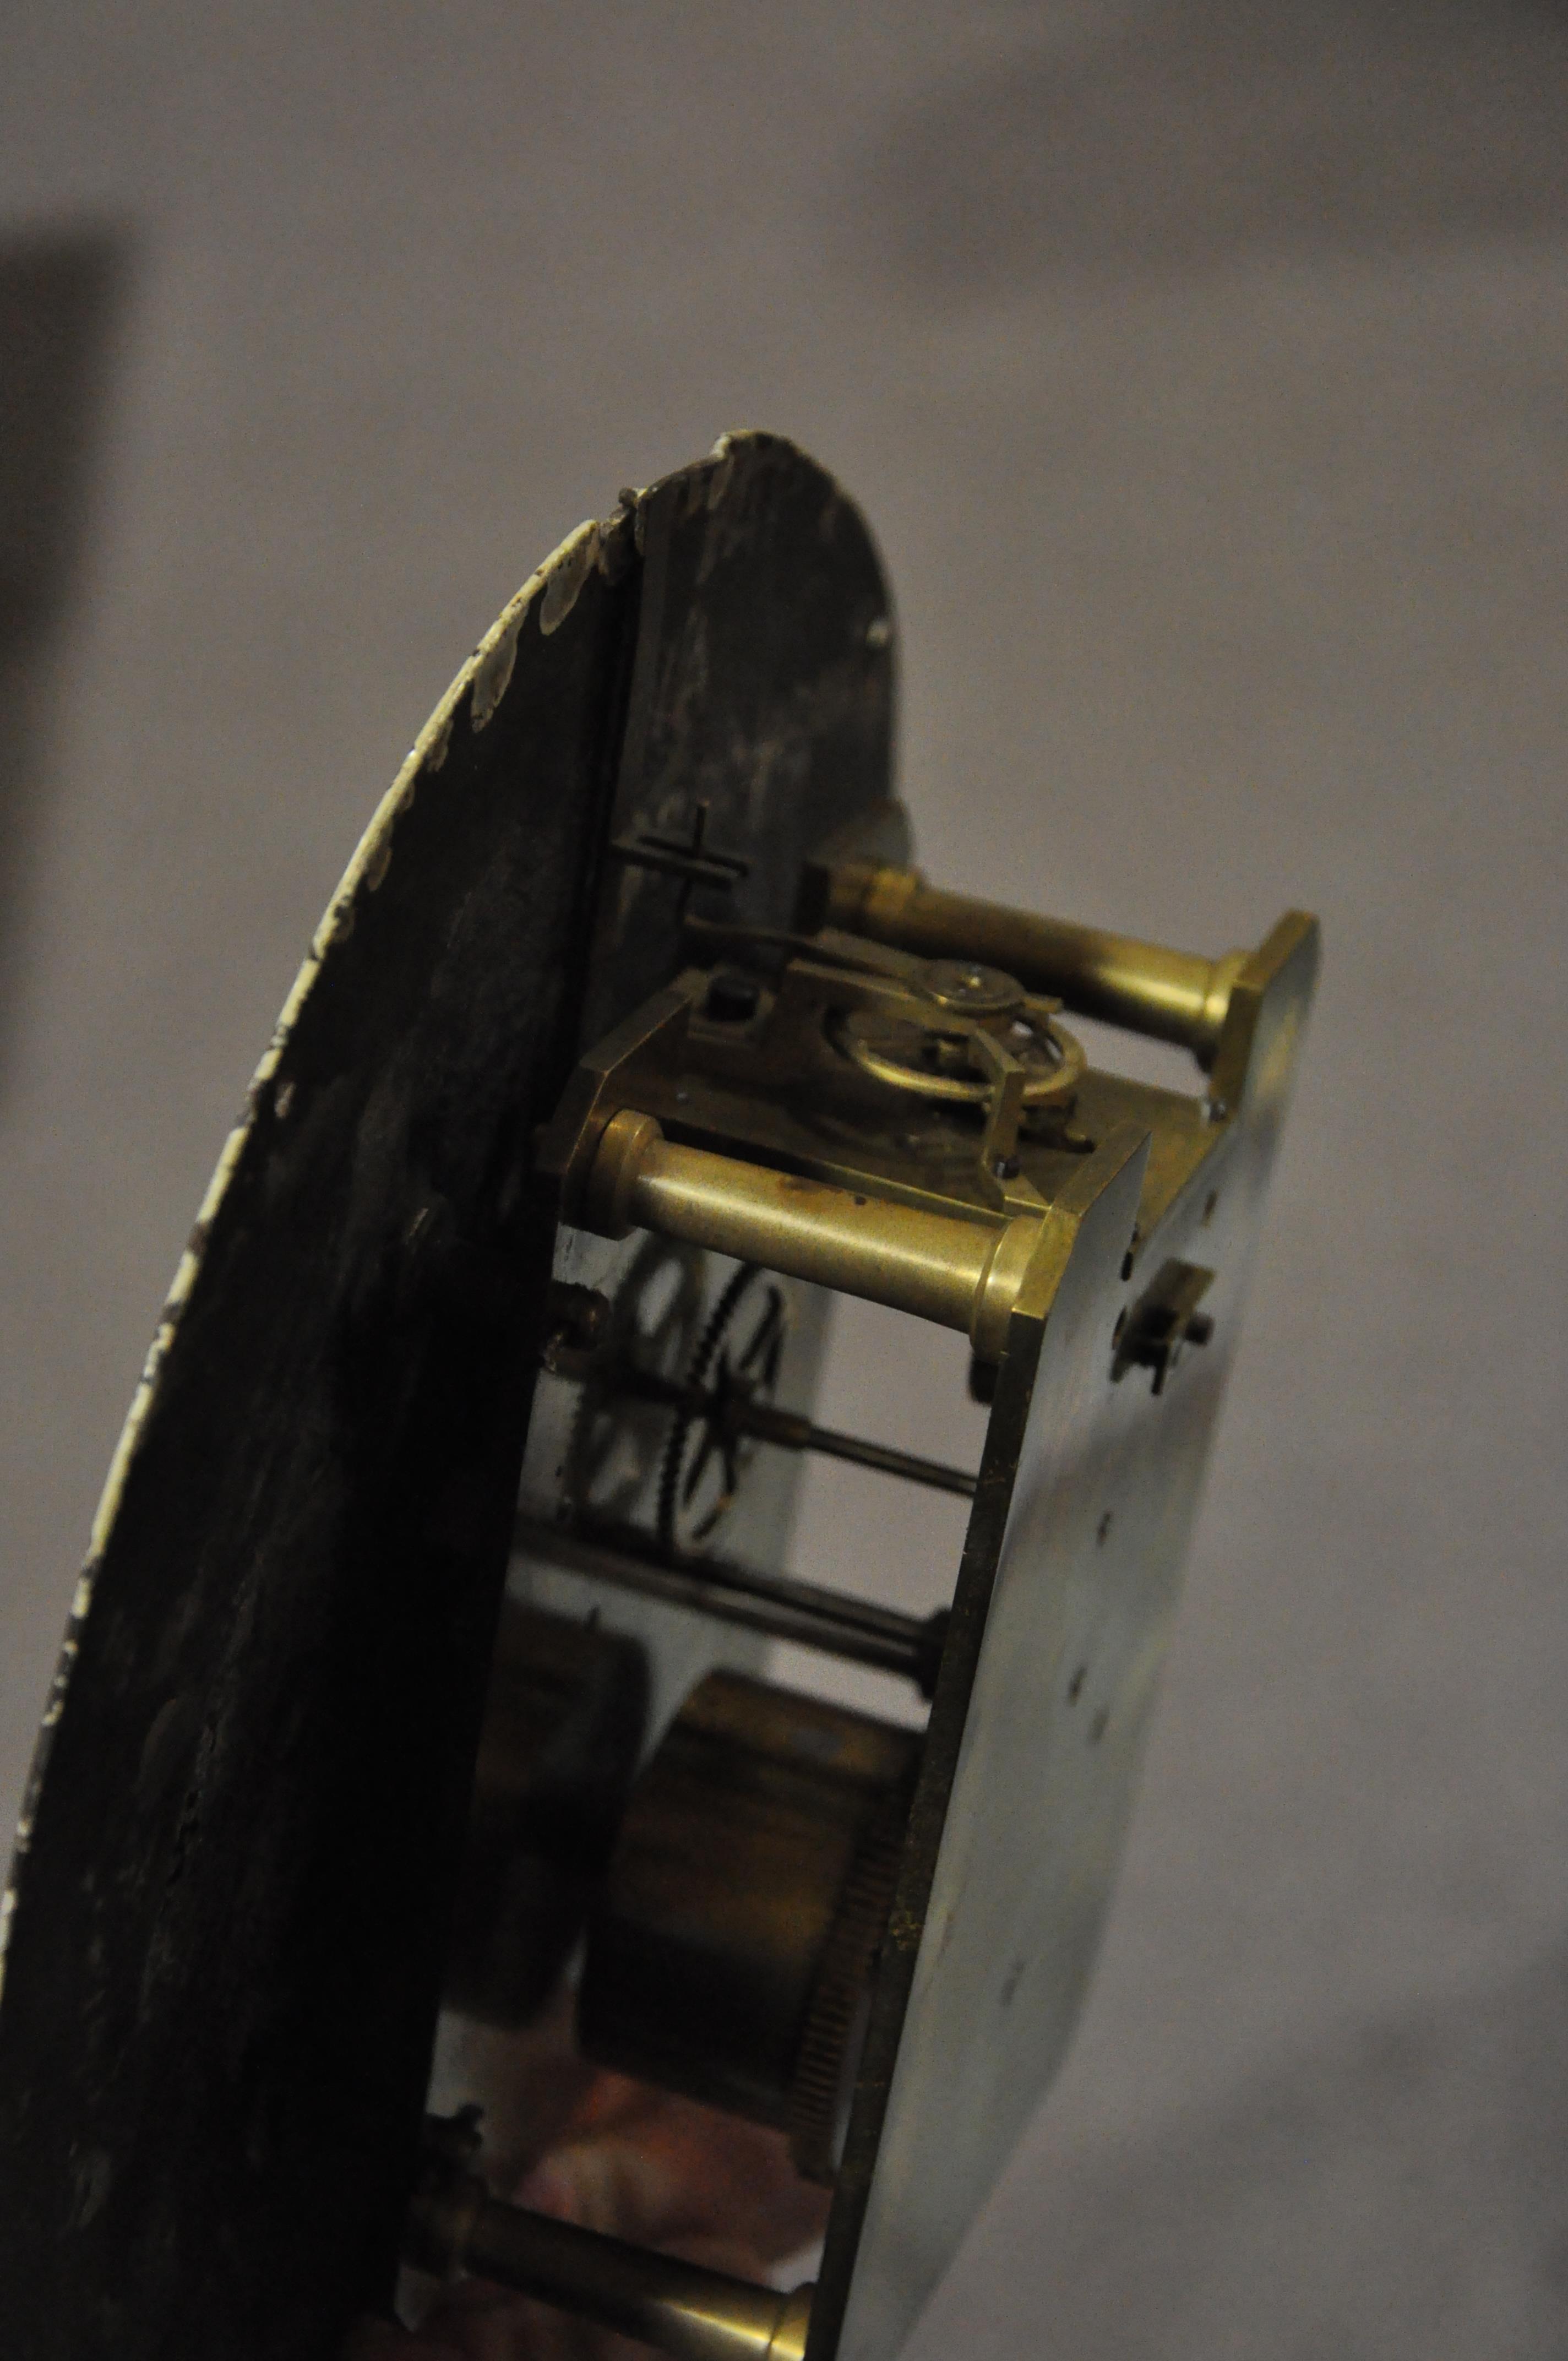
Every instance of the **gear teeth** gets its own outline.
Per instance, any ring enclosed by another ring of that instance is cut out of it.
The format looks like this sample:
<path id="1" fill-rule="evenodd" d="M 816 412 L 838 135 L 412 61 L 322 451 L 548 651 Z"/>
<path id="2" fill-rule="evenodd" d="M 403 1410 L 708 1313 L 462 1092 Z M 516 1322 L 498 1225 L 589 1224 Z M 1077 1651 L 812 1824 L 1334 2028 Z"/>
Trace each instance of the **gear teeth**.
<path id="1" fill-rule="evenodd" d="M 838 1911 L 826 1941 L 796 2054 L 785 2113 L 785 2128 L 795 2169 L 806 2180 L 831 2186 L 836 2177 L 835 2146 L 848 2049 L 884 1934 L 902 1860 L 909 1799 L 905 1794 L 882 1808 L 867 1828 L 840 1895 Z"/>
<path id="2" fill-rule="evenodd" d="M 676 1523 L 680 1508 L 680 1485 L 695 1415 L 690 1410 L 677 1410 L 664 1451 L 657 1497 L 657 1535 L 662 1554 L 672 1565 L 683 1554 Z M 707 1391 L 711 1370 L 740 1305 L 754 1281 L 763 1275 L 758 1265 L 742 1265 L 726 1284 L 694 1351 L 686 1375 L 686 1389 L 695 1394 Z"/>

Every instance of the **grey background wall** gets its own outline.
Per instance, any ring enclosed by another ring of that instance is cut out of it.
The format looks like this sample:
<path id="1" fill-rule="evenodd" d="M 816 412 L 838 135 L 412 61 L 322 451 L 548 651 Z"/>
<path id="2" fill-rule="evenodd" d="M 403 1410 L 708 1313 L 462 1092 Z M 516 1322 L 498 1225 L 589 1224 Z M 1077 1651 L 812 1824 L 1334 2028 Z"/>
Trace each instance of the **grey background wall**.
<path id="1" fill-rule="evenodd" d="M 297 959 L 363 819 L 464 649 L 567 526 L 742 423 L 795 434 L 862 500 L 883 541 L 903 615 L 905 782 L 929 867 L 952 882 L 1213 950 L 1255 937 L 1288 899 L 1324 914 L 1327 981 L 1103 1971 L 1074 2058 L 914 2348 L 1002 2356 L 1541 2356 L 1568 2347 L 1568 1592 L 1563 1570 L 1564 604 L 1568 471 L 1568 15 L 1525 0 L 1033 5 L 336 5 L 72 2 L 9 11 L 0 38 L 0 254 L 24 280 L 47 239 L 78 256 L 76 322 L 27 398 L 53 431 L 16 467 L 20 328 L 7 336 L 10 550 L 43 503 L 56 558 L 5 575 L 6 1045 L 0 1090 L 1 1804 L 9 1817 L 103 1469 L 186 1225 Z M 801 1563 L 933 1597 L 948 1536 L 875 1488 L 821 1477 L 809 1499 Z M 841 1327 L 829 1411 L 919 1447 L 953 1447 L 950 1363 L 905 1367 L 870 1314 Z"/>

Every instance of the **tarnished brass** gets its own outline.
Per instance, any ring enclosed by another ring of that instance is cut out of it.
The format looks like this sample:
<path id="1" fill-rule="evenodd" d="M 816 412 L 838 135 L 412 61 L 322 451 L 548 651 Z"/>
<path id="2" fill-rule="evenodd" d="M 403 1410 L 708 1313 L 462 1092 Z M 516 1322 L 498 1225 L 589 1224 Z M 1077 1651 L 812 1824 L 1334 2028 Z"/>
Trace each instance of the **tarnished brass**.
<path id="1" fill-rule="evenodd" d="M 760 1159 L 816 1178 L 871 1183 L 872 1192 L 966 1215 L 1039 1210 L 1039 1190 L 1020 1176 L 1028 1159 L 1042 1153 L 1085 1153 L 1092 1142 L 1071 1126 L 1087 1071 L 1081 1047 L 1054 1023 L 1057 1002 L 1028 994 L 1009 976 L 970 961 L 928 961 L 828 929 L 814 937 L 691 921 L 696 950 L 741 964 L 689 970 L 585 1058 L 543 1148 L 543 1165 L 559 1176 L 564 1211 L 613 1236 L 628 1224 L 637 1140 L 630 1132 L 588 1185 L 605 1131 L 617 1114 L 655 1115 L 664 1134 L 736 1149 L 747 1137 L 764 1151 Z"/>
<path id="2" fill-rule="evenodd" d="M 1045 1003 L 944 934 L 942 958 L 930 961 L 830 928 L 808 938 L 704 923 L 695 939 L 708 954 L 748 959 L 751 968 L 692 969 L 584 1060 L 543 1148 L 567 1220 L 611 1238 L 637 1227 L 962 1330 L 982 1365 L 999 1358 L 1046 1211 L 1072 1166 L 1120 1123 L 1139 1123 L 1152 1134 L 1146 1230 L 1223 1137 L 1223 1105 L 1213 1093 L 1206 1104 L 1094 1074 Z M 1223 1013 L 1211 963 L 1202 963 L 1210 1014 Z M 972 907 L 959 896 L 942 904 L 953 925 Z"/>
<path id="3" fill-rule="evenodd" d="M 998 1077 L 1019 1068 L 1019 1104 L 1031 1110 L 1069 1102 L 1086 1064 L 1082 1047 L 1053 1022 L 1058 1003 L 1031 996 L 1005 973 L 972 961 L 930 961 L 923 981 L 939 1016 L 912 997 L 851 1010 L 839 1020 L 831 1038 L 863 1072 L 898 1091 L 969 1106 L 988 1106 L 995 1096 Z"/>
<path id="4" fill-rule="evenodd" d="M 946 895 L 848 842 L 806 867 L 799 933 L 692 919 L 694 965 L 582 1060 L 542 1151 L 565 1223 L 605 1240 L 641 1231 L 742 1265 L 720 1290 L 804 1283 L 864 1297 L 968 1334 L 990 1423 L 978 1479 L 941 1474 L 973 1504 L 924 1738 L 883 1730 L 891 1780 L 881 1800 L 819 1783 L 790 1750 L 828 1708 L 784 1700 L 736 1674 L 714 1675 L 693 1694 L 634 1793 L 590 1932 L 579 2008 L 582 2046 L 606 2063 L 790 2129 L 799 2167 L 836 2187 L 812 2330 L 811 2361 L 890 2361 L 1065 2049 L 1102 1924 L 1153 1689 L 1317 957 L 1314 922 L 1290 913 L 1255 951 L 1210 961 Z M 707 1519 L 668 1514 L 692 1454 L 722 1458 L 721 1504 L 744 1498 L 742 1441 L 832 1448 L 806 1410 L 773 1401 L 772 1346 L 753 1371 L 598 1369 L 601 1399 L 668 1404 L 673 1424 L 651 1526 L 535 1543 L 541 1557 L 606 1583 L 887 1664 L 913 1665 L 931 1630 L 862 1629 L 863 1606 L 707 1554 Z M 1209 1078 L 1188 1094 L 1092 1068 L 1054 1018 L 1061 1003 L 1187 1046 Z M 844 1438 L 846 1455 L 893 1467 L 902 1455 Z"/>
<path id="5" fill-rule="evenodd" d="M 667 1140 L 655 1118 L 629 1108 L 618 1112 L 604 1128 L 578 1213 L 582 1225 L 617 1237 L 635 1226 L 886 1305 L 967 1333 L 979 1358 L 995 1359 L 1038 1231 L 1033 1212 L 1002 1220 L 979 1208 L 956 1217 Z"/>
<path id="6" fill-rule="evenodd" d="M 811 2178 L 831 2178 L 850 2048 L 891 1899 L 919 1746 L 915 1733 L 736 1675 L 715 1673 L 690 1697 L 633 1792 L 590 1928 L 577 2010 L 581 2047 L 599 2062 L 788 2131 L 798 2167 Z"/>
<path id="7" fill-rule="evenodd" d="M 1160 1163 L 1183 1138 L 1190 1101 L 1087 1076 L 1077 1118 L 1094 1132 L 1098 1106 L 1119 1101 L 1141 1124 L 1102 1137 L 1074 1175 L 1052 1175 L 1045 1246 L 1021 1293 L 994 1387 L 986 1445 L 896 1893 L 879 1967 L 815 2302 L 811 2361 L 894 2361 L 1065 2054 L 1104 1922 L 1217 1409 L 1235 1345 L 1247 1269 L 1317 966 L 1316 925 L 1291 913 L 1243 964 L 1232 987 L 1201 1126 L 1206 1145 L 1172 1191 Z M 1208 1343 L 1161 1392 L 1115 1374 L 1118 1353 L 1146 1302 L 1170 1327 L 1197 1317 Z"/>
<path id="8" fill-rule="evenodd" d="M 1190 1049 L 1205 1071 L 1213 1063 L 1233 985 L 1249 954 L 1240 949 L 1212 960 L 1102 930 L 1011 908 L 931 886 L 917 871 L 849 863 L 833 872 L 827 922 L 925 957 L 959 957 L 994 961 L 1036 991 L 1057 994 L 1069 1009 Z"/>
<path id="9" fill-rule="evenodd" d="M 684 2361 L 803 2361 L 814 2289 L 808 2283 L 787 2292 L 743 2280 L 494 2199 L 470 2162 L 478 2142 L 469 2125 L 462 2118 L 433 2126 L 424 2169 L 408 2213 L 404 2250 L 416 2266 L 447 2279 L 466 2274 L 508 2287 Z"/>

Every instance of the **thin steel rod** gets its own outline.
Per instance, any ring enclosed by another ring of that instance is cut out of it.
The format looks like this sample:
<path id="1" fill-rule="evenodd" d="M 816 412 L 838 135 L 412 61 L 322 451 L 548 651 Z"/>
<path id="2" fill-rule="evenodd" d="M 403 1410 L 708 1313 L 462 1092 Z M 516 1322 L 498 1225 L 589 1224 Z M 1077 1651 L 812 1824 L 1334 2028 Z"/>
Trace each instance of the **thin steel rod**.
<path id="1" fill-rule="evenodd" d="M 843 1432 L 818 1426 L 804 1415 L 750 1400 L 736 1389 L 726 1394 L 680 1385 L 652 1373 L 628 1368 L 621 1389 L 638 1399 L 665 1403 L 693 1418 L 709 1419 L 734 1433 L 746 1434 L 785 1449 L 817 1453 L 968 1499 L 973 1499 L 978 1479 L 968 1471 Z"/>
<path id="2" fill-rule="evenodd" d="M 686 1560 L 673 1567 L 652 1554 L 642 1537 L 620 1527 L 588 1534 L 520 1517 L 514 1532 L 514 1545 L 524 1554 L 588 1577 L 912 1680 L 929 1697 L 945 1631 L 945 1613 L 922 1620 L 784 1576 L 765 1576 L 718 1559 Z"/>
<path id="3" fill-rule="evenodd" d="M 740 1431 L 784 1446 L 820 1454 L 967 1499 L 973 1499 L 978 1479 L 967 1471 L 794 1417 L 791 1413 L 774 1413 L 771 1406 L 740 1404 L 734 1414 L 734 1422 Z"/>
<path id="4" fill-rule="evenodd" d="M 841 1626 L 884 1638 L 891 1643 L 912 1644 L 927 1626 L 905 1612 L 783 1575 L 765 1575 L 718 1556 L 684 1557 L 674 1566 L 656 1555 L 651 1538 L 628 1526 L 603 1524 L 584 1532 L 525 1520 L 520 1522 L 519 1532 L 538 1554 L 558 1554 L 561 1564 L 587 1565 L 611 1555 L 640 1572 L 665 1574 L 694 1583 L 702 1593 L 716 1585 L 749 1597 L 759 1603 L 790 1606 Z"/>

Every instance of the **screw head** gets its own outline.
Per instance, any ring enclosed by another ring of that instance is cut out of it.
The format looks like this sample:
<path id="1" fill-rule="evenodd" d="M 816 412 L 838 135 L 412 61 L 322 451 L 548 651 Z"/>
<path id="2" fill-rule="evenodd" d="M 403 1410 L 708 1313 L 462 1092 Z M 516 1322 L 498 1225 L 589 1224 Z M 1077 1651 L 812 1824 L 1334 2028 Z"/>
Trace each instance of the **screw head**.
<path id="1" fill-rule="evenodd" d="M 927 962 L 922 980 L 927 992 L 942 1006 L 976 1017 L 995 1017 L 1008 1015 L 1022 1007 L 1024 997 L 1022 987 L 1005 972 L 972 961 L 943 959 Z"/>

